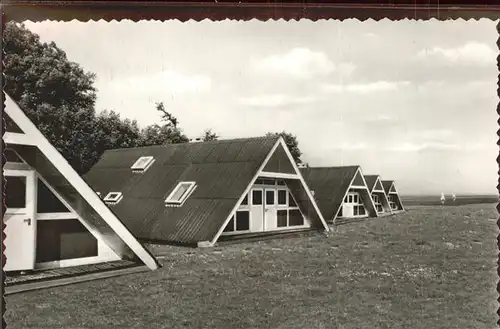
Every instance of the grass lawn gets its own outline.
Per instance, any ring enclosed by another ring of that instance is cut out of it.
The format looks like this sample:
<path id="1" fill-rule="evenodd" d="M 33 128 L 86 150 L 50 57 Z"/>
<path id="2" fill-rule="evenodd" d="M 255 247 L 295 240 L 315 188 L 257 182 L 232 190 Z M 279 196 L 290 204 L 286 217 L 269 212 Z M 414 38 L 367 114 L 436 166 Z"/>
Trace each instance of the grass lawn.
<path id="1" fill-rule="evenodd" d="M 412 207 L 407 213 L 339 226 L 326 237 L 320 234 L 309 237 L 271 240 L 233 245 L 210 249 L 191 249 L 176 247 L 153 247 L 154 251 L 165 256 L 162 269 L 144 274 L 138 274 L 7 296 L 7 312 L 5 317 L 9 328 L 253 328 L 413 328 L 496 328 L 496 304 L 497 214 L 494 203 L 453 207 Z"/>

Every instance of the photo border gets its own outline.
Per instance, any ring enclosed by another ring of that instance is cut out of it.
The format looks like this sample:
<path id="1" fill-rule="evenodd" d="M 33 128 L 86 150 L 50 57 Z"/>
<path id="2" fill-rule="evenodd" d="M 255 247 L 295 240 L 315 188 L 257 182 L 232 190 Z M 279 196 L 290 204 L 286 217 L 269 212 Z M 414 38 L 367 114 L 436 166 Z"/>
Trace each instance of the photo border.
<path id="1" fill-rule="evenodd" d="M 0 23 L 2 35 L 5 23 L 9 21 L 29 21 L 37 22 L 47 20 L 67 21 L 78 20 L 83 22 L 103 20 L 109 22 L 113 20 L 119 21 L 127 19 L 136 22 L 143 20 L 179 20 L 183 22 L 191 20 L 200 21 L 207 19 L 217 21 L 229 19 L 246 21 L 254 19 L 263 21 L 272 20 L 295 20 L 306 19 L 314 21 L 322 19 L 334 19 L 338 20 L 355 19 L 362 21 L 369 19 L 378 21 L 382 19 L 395 20 L 409 19 L 418 20 L 480 19 L 485 18 L 493 20 L 500 20 L 500 5 L 489 5 L 487 1 L 471 1 L 467 4 L 457 4 L 457 2 L 431 0 L 424 4 L 416 4 L 409 1 L 351 1 L 351 4 L 340 1 L 306 1 L 295 3 L 287 3 L 248 1 L 231 2 L 227 1 L 108 1 L 57 1 L 57 3 L 45 1 L 26 1 L 2 0 Z M 2 315 L 1 328 L 7 328 L 4 317 L 6 306 L 4 295 L 5 283 L 5 273 L 3 269 L 5 262 L 4 252 L 5 226 L 3 219 L 5 213 L 3 167 L 6 161 L 2 151 L 2 170 L 0 174 L 2 190 L 2 244 L 1 305 Z M 5 94 L 1 92 L 2 112 L 5 105 Z M 497 275 L 500 276 L 500 253 L 497 262 Z M 500 97 L 500 73 L 497 82 L 497 93 Z M 3 50 L 1 54 L 0 68 L 3 72 Z M 500 249 L 500 233 L 497 237 L 497 248 Z M 497 281 L 497 293 L 500 293 L 500 281 Z M 2 114 L 2 131 L 6 130 Z M 500 21 L 497 25 L 497 31 L 500 35 Z M 1 81 L 3 88 L 5 81 L 2 73 Z M 497 106 L 497 114 L 500 114 L 500 102 Z M 496 186 L 500 193 L 500 178 Z M 499 56 L 497 56 L 497 65 L 500 69 Z M 500 36 L 496 42 L 500 49 Z M 500 203 L 495 207 L 500 213 Z M 500 138 L 500 130 L 497 130 L 497 138 Z M 500 153 L 496 161 L 500 165 Z M 496 223 L 500 229 L 500 217 Z M 5 145 L 2 137 L 2 150 Z M 497 145 L 500 145 L 500 139 L 497 139 Z M 500 126 L 500 118 L 496 121 Z M 500 307 L 496 313 L 500 315 Z"/>

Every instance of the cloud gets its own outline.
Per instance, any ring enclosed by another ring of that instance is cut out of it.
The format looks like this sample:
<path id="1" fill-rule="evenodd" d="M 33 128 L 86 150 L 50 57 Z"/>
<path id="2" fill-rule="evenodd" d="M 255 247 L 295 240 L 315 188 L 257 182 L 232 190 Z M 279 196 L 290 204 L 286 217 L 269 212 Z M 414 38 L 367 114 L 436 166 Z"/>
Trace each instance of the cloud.
<path id="1" fill-rule="evenodd" d="M 260 95 L 249 97 L 242 97 L 237 100 L 242 105 L 257 107 L 268 108 L 287 106 L 292 105 L 305 104 L 314 102 L 317 98 L 310 96 L 299 97 L 283 94 L 270 94 L 266 95 Z"/>
<path id="2" fill-rule="evenodd" d="M 325 92 L 339 93 L 342 92 L 348 92 L 364 94 L 368 93 L 386 91 L 394 91 L 402 87 L 409 86 L 411 82 L 407 81 L 392 82 L 386 81 L 378 81 L 374 82 L 361 84 L 325 84 L 320 87 Z"/>
<path id="3" fill-rule="evenodd" d="M 454 63 L 473 63 L 482 65 L 487 64 L 491 64 L 496 62 L 497 52 L 485 44 L 477 42 L 470 42 L 460 47 L 452 48 L 447 48 L 437 47 L 422 49 L 417 53 L 417 57 L 422 59 L 429 58 L 438 58 Z"/>
<path id="4" fill-rule="evenodd" d="M 158 73 L 132 76 L 118 80 L 112 80 L 103 86 L 116 93 L 132 93 L 136 92 L 152 94 L 161 93 L 172 95 L 200 93 L 207 91 L 211 88 L 212 83 L 210 78 L 208 76 L 198 75 L 188 75 L 173 71 L 163 71 Z"/>
<path id="5" fill-rule="evenodd" d="M 296 77 L 307 77 L 319 75 L 327 75 L 333 72 L 336 68 L 335 64 L 331 61 L 325 53 L 313 51 L 307 48 L 296 47 L 285 53 L 272 55 L 259 60 L 254 60 L 251 66 L 255 69 L 262 72 L 274 72 L 280 74 L 284 74 Z"/>
<path id="6" fill-rule="evenodd" d="M 399 145 L 391 146 L 386 149 L 390 151 L 403 152 L 417 152 L 429 150 L 445 151 L 448 150 L 459 150 L 461 147 L 457 144 L 440 143 L 434 142 L 424 143 L 419 144 L 411 143 L 404 143 Z"/>

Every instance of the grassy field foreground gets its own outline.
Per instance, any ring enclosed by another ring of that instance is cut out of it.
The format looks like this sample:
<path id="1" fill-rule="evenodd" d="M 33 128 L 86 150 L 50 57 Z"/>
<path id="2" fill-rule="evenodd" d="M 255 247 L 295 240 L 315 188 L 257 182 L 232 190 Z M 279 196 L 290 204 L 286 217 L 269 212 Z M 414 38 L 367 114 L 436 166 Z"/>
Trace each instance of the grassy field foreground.
<path id="1" fill-rule="evenodd" d="M 456 207 L 416 207 L 403 214 L 339 226 L 327 237 L 320 235 L 303 238 L 291 238 L 234 245 L 211 249 L 190 249 L 174 247 L 157 247 L 154 251 L 165 256 L 162 269 L 150 273 L 133 275 L 7 296 L 6 320 L 9 328 L 278 328 L 496 328 L 496 301 L 497 213 L 494 204 Z"/>

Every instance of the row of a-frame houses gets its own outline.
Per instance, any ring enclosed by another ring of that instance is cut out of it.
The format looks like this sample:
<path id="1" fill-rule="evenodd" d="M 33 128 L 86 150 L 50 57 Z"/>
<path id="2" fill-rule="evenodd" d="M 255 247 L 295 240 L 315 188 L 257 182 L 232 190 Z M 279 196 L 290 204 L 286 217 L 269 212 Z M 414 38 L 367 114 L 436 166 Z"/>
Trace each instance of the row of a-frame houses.
<path id="1" fill-rule="evenodd" d="M 125 259 L 137 259 L 153 270 L 159 266 L 153 255 L 144 247 L 143 242 L 156 242 L 198 246 L 213 246 L 217 241 L 243 235 L 252 236 L 309 230 L 329 230 L 329 225 L 340 219 L 375 217 L 404 210 L 393 181 L 382 181 L 378 175 L 363 175 L 360 166 L 310 168 L 297 166 L 282 137 L 261 137 L 124 149 L 108 150 L 84 177 L 79 176 L 29 119 L 14 101 L 7 94 L 3 116 L 6 124 L 4 155 L 6 159 L 3 172 L 6 183 L 4 207 L 6 271 L 16 271 L 71 266 Z"/>

